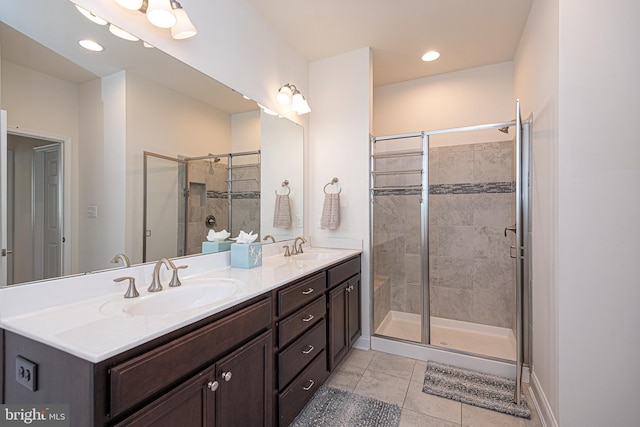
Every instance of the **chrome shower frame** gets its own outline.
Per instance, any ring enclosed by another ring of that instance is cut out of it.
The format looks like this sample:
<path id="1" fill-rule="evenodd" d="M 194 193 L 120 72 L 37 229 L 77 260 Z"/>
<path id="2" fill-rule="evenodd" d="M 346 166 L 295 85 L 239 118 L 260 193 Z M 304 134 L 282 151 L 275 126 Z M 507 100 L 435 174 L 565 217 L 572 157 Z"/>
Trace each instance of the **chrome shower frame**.
<path id="1" fill-rule="evenodd" d="M 375 191 L 383 187 L 376 187 L 376 178 L 375 160 L 385 156 L 376 153 L 376 142 L 420 137 L 422 157 L 421 182 L 421 224 L 422 230 L 420 238 L 421 257 L 420 264 L 422 291 L 422 329 L 420 345 L 444 350 L 440 347 L 432 346 L 430 342 L 429 248 L 429 139 L 431 135 L 440 135 L 492 129 L 501 130 L 514 126 L 516 130 L 516 249 L 516 280 L 516 389 L 514 400 L 519 401 L 521 390 L 523 366 L 529 363 L 531 351 L 530 338 L 531 295 L 530 264 L 530 226 L 531 222 L 529 201 L 530 197 L 530 148 L 532 115 L 523 123 L 520 117 L 520 102 L 516 100 L 516 119 L 508 122 L 478 125 L 375 137 L 370 137 L 370 258 L 370 278 L 374 277 L 374 198 Z M 374 321 L 375 303 L 374 298 L 370 298 L 370 329 L 375 337 Z M 445 349 L 449 351 L 477 357 L 479 355 L 457 350 Z M 393 152 L 397 155 L 415 155 L 416 152 Z M 374 283 L 373 278 L 370 283 L 370 294 L 374 296 Z M 395 341 L 405 341 L 394 337 L 383 337 Z M 387 189 L 400 189 L 405 187 L 384 188 Z"/>

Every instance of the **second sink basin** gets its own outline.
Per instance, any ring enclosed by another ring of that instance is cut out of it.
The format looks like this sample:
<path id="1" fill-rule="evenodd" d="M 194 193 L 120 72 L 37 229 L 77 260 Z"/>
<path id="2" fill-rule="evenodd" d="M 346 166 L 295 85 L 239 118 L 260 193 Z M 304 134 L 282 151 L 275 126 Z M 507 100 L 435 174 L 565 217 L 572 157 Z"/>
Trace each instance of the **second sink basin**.
<path id="1" fill-rule="evenodd" d="M 294 259 L 301 260 L 322 260 L 338 258 L 341 254 L 340 252 L 332 251 L 311 250 L 300 254 L 294 255 Z"/>
<path id="2" fill-rule="evenodd" d="M 213 282 L 212 279 L 203 278 L 201 279 L 190 279 L 183 281 L 188 284 L 180 287 L 172 288 L 166 287 L 161 291 L 157 293 L 147 295 L 123 307 L 122 311 L 130 315 L 138 316 L 141 315 L 160 315 L 170 313 L 174 313 L 209 305 L 222 300 L 230 296 L 235 293 L 242 282 L 238 280 L 226 278 L 216 278 Z"/>

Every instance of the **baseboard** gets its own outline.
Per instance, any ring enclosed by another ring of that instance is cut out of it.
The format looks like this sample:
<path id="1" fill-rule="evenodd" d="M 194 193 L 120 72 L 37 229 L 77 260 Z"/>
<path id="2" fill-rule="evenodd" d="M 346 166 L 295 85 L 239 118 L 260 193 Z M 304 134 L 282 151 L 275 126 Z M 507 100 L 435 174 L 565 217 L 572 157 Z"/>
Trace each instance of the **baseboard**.
<path id="1" fill-rule="evenodd" d="M 531 379 L 530 383 L 531 393 L 531 398 L 536 409 L 540 417 L 541 423 L 543 427 L 558 427 L 558 423 L 555 417 L 541 385 L 538 380 L 534 372 L 530 374 Z"/>
<path id="2" fill-rule="evenodd" d="M 360 336 L 353 345 L 353 347 L 362 350 L 370 350 L 371 348 L 371 338 L 369 337 Z"/>

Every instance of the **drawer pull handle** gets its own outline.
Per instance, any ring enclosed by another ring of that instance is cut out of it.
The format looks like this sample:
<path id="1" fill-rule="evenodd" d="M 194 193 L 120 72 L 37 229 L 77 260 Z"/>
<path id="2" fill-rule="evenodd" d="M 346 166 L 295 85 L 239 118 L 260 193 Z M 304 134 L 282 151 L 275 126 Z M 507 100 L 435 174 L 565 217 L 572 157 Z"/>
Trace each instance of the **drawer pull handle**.
<path id="1" fill-rule="evenodd" d="M 232 373 L 230 372 L 224 372 L 223 374 L 222 372 L 222 377 L 226 382 L 230 381 L 232 377 Z"/>
<path id="2" fill-rule="evenodd" d="M 308 295 L 314 292 L 314 289 L 313 288 L 309 288 L 308 290 L 302 292 L 303 295 Z"/>
<path id="3" fill-rule="evenodd" d="M 310 345 L 308 345 L 306 349 L 302 351 L 303 354 L 307 354 L 311 353 L 314 349 L 314 346 Z"/>
<path id="4" fill-rule="evenodd" d="M 218 381 L 211 381 L 209 382 L 208 382 L 207 386 L 210 390 L 211 391 L 215 391 L 218 389 L 219 385 Z"/>
<path id="5" fill-rule="evenodd" d="M 312 380 L 307 380 L 311 383 L 306 387 L 303 387 L 304 392 L 305 391 L 309 391 L 314 385 L 316 383 Z"/>
<path id="6" fill-rule="evenodd" d="M 302 319 L 303 322 L 308 322 L 314 319 L 314 316 L 313 315 L 309 315 L 308 317 Z"/>

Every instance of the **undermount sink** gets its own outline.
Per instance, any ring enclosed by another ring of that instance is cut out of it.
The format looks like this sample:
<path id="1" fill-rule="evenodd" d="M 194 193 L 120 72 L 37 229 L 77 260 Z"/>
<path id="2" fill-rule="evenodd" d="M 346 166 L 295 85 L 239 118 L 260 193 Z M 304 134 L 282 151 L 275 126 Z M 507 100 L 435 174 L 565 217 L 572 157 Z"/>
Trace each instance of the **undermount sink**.
<path id="1" fill-rule="evenodd" d="M 183 280 L 183 286 L 172 288 L 165 286 L 162 291 L 152 294 L 147 295 L 123 307 L 122 311 L 130 315 L 136 316 L 145 315 L 157 315 L 180 312 L 209 305 L 222 300 L 234 294 L 242 282 L 238 280 L 225 278 L 203 278 L 199 279 L 189 279 Z"/>
<path id="2" fill-rule="evenodd" d="M 310 251 L 295 255 L 294 258 L 298 260 L 321 260 L 338 258 L 342 254 L 334 251 Z"/>

